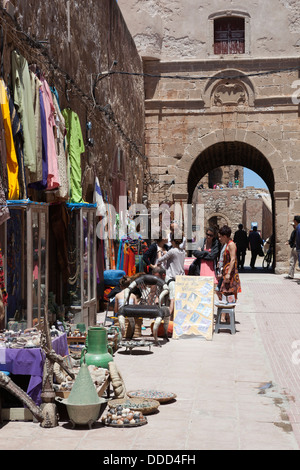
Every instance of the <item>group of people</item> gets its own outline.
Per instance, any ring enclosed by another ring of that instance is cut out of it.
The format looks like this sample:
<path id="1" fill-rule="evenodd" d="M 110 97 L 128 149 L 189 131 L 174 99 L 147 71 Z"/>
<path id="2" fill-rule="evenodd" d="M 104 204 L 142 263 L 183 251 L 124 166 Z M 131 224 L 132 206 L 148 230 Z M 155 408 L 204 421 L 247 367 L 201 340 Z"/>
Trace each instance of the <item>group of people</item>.
<path id="1" fill-rule="evenodd" d="M 240 223 L 232 239 L 231 228 L 225 225 L 218 230 L 217 237 L 214 228 L 208 228 L 202 245 L 192 252 L 195 258 L 189 268 L 188 275 L 195 276 L 210 276 L 214 277 L 217 292 L 220 302 L 230 298 L 230 302 L 235 301 L 241 289 L 239 270 L 244 268 L 245 258 L 247 249 L 251 249 L 251 257 L 250 266 L 254 269 L 257 256 L 263 256 L 262 247 L 263 241 L 255 225 L 248 235 Z M 142 257 L 145 264 L 145 271 L 166 281 L 169 286 L 170 314 L 172 319 L 174 310 L 175 288 L 175 276 L 185 274 L 184 266 L 186 254 L 185 248 L 186 240 L 175 236 L 176 222 L 172 222 L 170 235 L 168 239 L 161 238 L 157 241 L 151 244 Z M 285 243 L 291 247 L 290 260 L 290 266 L 288 278 L 294 278 L 294 273 L 297 261 L 300 268 L 300 216 L 294 216 L 293 227 L 290 239 Z M 122 304 L 125 292 L 121 291 L 116 297 L 116 313 Z M 122 280 L 122 289 L 129 286 L 131 280 L 128 276 Z M 137 299 L 133 293 L 129 303 L 138 303 Z M 269 243 L 272 244 L 273 234 Z"/>
<path id="2" fill-rule="evenodd" d="M 213 276 L 215 280 L 216 290 L 220 301 L 227 302 L 225 298 L 230 298 L 230 302 L 235 302 L 237 298 L 238 293 L 241 292 L 241 287 L 237 263 L 237 250 L 236 245 L 231 237 L 231 228 L 226 225 L 219 229 L 217 237 L 213 228 L 208 228 L 203 243 L 198 249 L 193 251 L 195 259 L 189 269 L 189 275 Z M 168 239 L 161 238 L 150 245 L 143 255 L 143 259 L 145 264 L 145 272 L 157 276 L 165 281 L 169 287 L 169 306 L 171 319 L 173 318 L 175 295 L 175 280 L 176 276 L 185 274 L 184 266 L 186 255 L 185 247 L 186 245 L 186 238 L 176 238 L 176 222 L 171 223 L 171 232 Z M 115 300 L 115 312 L 117 313 L 124 303 L 124 289 L 129 286 L 132 279 L 126 276 L 120 281 L 121 292 L 116 295 Z M 129 299 L 129 303 L 135 304 L 139 301 L 136 296 L 132 294 Z"/>
<path id="3" fill-rule="evenodd" d="M 254 270 L 257 256 L 263 256 L 263 241 L 258 231 L 257 230 L 257 226 L 254 226 L 247 236 L 247 234 L 243 227 L 243 224 L 239 224 L 238 229 L 235 233 L 233 239 L 237 247 L 237 251 L 238 269 L 244 269 L 245 260 L 247 248 L 251 250 L 251 254 L 250 267 Z"/>
<path id="4" fill-rule="evenodd" d="M 202 245 L 199 249 L 192 251 L 195 258 L 189 269 L 189 275 L 212 276 L 215 278 L 216 288 L 220 302 L 230 298 L 230 302 L 235 302 L 238 294 L 241 290 L 241 285 L 238 271 L 237 258 L 237 247 L 231 236 L 231 228 L 225 225 L 218 230 L 218 237 L 215 236 L 214 229 L 210 228 L 206 229 L 206 236 Z"/>
<path id="5" fill-rule="evenodd" d="M 228 182 L 226 186 L 228 188 L 234 188 L 232 187 L 238 188 L 239 186 L 239 181 L 237 180 L 235 180 L 234 186 L 233 183 L 230 181 Z M 223 189 L 226 187 L 222 184 L 217 183 L 213 185 L 213 189 Z"/>
<path id="6" fill-rule="evenodd" d="M 225 225 L 218 232 L 218 237 L 213 228 L 206 229 L 206 235 L 201 246 L 192 252 L 195 259 L 190 266 L 188 274 L 193 275 L 210 276 L 214 277 L 220 301 L 223 296 L 232 296 L 236 300 L 238 292 L 240 292 L 240 281 L 238 271 L 236 245 L 231 237 L 231 228 Z M 186 254 L 185 249 L 186 243 L 186 239 L 177 239 L 175 231 L 176 227 L 176 223 L 171 224 L 171 232 L 169 240 L 161 239 L 153 243 L 145 253 L 143 258 L 149 273 L 156 275 L 160 269 L 160 277 L 163 277 L 169 285 L 170 295 L 170 311 L 172 316 L 174 308 L 175 288 L 175 280 L 176 276 L 185 274 L 184 266 Z M 165 275 L 161 273 L 165 271 Z"/>

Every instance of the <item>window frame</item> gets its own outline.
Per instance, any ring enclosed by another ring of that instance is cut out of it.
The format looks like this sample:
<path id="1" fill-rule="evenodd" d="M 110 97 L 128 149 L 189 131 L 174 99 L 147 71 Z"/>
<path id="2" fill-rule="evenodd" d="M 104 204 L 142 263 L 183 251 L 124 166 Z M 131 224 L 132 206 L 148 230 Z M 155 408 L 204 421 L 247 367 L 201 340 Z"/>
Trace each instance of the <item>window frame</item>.
<path id="1" fill-rule="evenodd" d="M 212 56 L 217 58 L 222 57 L 230 57 L 234 56 L 243 57 L 246 55 L 250 55 L 250 16 L 248 12 L 237 10 L 223 10 L 209 15 L 208 20 L 208 36 L 209 40 L 207 41 L 208 48 L 207 52 L 209 56 Z M 228 18 L 228 17 L 244 19 L 244 53 L 227 53 L 217 54 L 214 52 L 215 42 L 214 40 L 215 36 L 215 20 L 224 18 Z"/>

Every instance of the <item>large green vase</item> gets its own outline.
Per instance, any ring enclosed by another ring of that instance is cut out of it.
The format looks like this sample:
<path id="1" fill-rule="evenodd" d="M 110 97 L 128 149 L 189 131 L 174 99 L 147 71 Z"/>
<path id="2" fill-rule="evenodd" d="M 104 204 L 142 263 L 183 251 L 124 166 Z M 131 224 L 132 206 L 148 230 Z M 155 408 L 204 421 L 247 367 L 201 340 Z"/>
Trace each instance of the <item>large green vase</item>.
<path id="1" fill-rule="evenodd" d="M 108 369 L 108 365 L 113 359 L 112 355 L 109 350 L 112 352 L 111 348 L 108 345 L 107 334 L 107 330 L 102 327 L 89 327 L 86 339 L 85 346 L 82 351 L 80 364 L 82 364 L 85 358 L 85 364 Z"/>

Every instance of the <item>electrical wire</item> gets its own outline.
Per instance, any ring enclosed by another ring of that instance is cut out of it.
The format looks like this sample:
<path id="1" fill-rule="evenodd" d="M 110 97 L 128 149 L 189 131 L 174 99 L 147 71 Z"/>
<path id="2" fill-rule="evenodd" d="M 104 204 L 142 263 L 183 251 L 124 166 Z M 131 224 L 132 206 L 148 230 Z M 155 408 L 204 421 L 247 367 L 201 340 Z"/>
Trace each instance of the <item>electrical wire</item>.
<path id="1" fill-rule="evenodd" d="M 274 70 L 255 72 L 246 74 L 228 75 L 200 76 L 180 75 L 172 75 L 156 74 L 133 72 L 117 71 L 113 71 L 113 70 L 97 74 L 98 80 L 106 76 L 113 75 L 127 75 L 147 77 L 152 78 L 169 79 L 184 80 L 188 81 L 201 80 L 229 80 L 243 79 L 243 78 L 259 76 L 277 74 L 282 72 L 287 73 L 298 71 L 300 71 L 300 67 L 291 68 Z"/>

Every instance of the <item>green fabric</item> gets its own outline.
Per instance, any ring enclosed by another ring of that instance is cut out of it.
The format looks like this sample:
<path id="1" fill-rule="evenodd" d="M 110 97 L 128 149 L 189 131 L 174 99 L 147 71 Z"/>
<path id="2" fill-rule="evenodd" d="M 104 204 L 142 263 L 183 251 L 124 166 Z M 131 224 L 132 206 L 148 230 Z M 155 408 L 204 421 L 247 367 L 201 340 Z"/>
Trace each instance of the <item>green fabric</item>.
<path id="1" fill-rule="evenodd" d="M 75 203 L 80 203 L 84 202 L 82 197 L 81 172 L 81 155 L 85 150 L 79 118 L 77 114 L 69 108 L 67 108 L 62 111 L 62 114 L 65 120 L 65 125 L 67 133 L 68 152 L 69 156 L 70 166 L 70 183 L 71 193 L 70 202 Z"/>
<path id="2" fill-rule="evenodd" d="M 12 77 L 14 102 L 17 108 L 23 128 L 24 148 L 24 163 L 32 173 L 36 173 L 36 138 L 35 121 L 32 92 L 30 76 L 27 60 L 16 51 L 12 51 Z"/>

